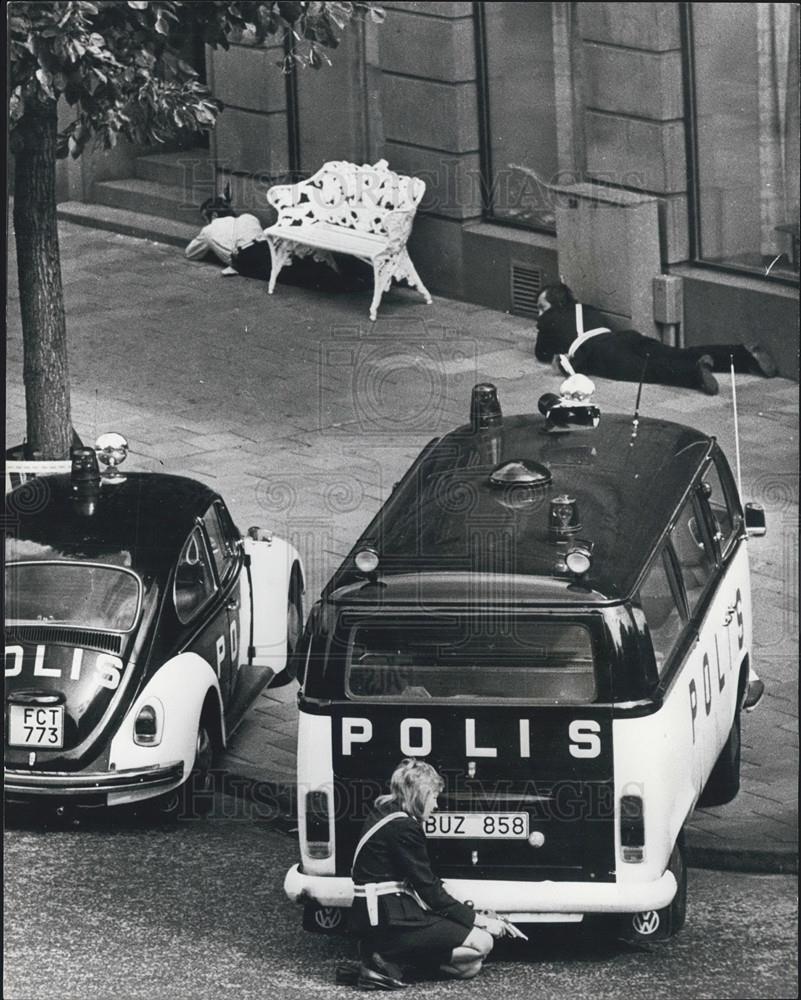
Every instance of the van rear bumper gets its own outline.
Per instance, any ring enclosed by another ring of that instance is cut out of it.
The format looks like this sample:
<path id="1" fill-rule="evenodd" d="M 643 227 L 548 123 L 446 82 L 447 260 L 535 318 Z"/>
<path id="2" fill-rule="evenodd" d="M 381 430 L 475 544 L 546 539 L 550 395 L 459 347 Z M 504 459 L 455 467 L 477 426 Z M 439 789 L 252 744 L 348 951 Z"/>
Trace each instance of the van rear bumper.
<path id="1" fill-rule="evenodd" d="M 497 880 L 446 879 L 444 885 L 448 892 L 461 901 L 470 900 L 477 909 L 491 909 L 520 921 L 535 919 L 542 914 L 564 914 L 566 920 L 575 919 L 575 914 L 596 913 L 634 913 L 660 909 L 671 902 L 678 888 L 673 873 L 666 871 L 659 879 L 650 882 L 630 883 L 533 882 L 529 883 Z M 353 897 L 353 884 L 351 878 L 303 874 L 296 864 L 287 873 L 284 884 L 285 893 L 291 901 L 299 903 L 313 902 L 323 906 L 351 907 Z"/>

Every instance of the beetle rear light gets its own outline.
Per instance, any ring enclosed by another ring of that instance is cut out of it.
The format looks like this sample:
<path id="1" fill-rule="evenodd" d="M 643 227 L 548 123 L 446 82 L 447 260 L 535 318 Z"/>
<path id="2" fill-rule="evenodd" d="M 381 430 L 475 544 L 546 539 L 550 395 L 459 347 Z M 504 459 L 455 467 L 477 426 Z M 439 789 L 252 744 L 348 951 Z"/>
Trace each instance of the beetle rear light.
<path id="1" fill-rule="evenodd" d="M 327 791 L 311 791 L 306 794 L 305 803 L 305 829 L 307 850 L 310 858 L 320 859 L 329 857 L 333 851 L 330 838 L 329 797 Z"/>
<path id="2" fill-rule="evenodd" d="M 146 746 L 154 746 L 159 744 L 161 740 L 161 728 L 159 714 L 154 706 L 146 703 L 139 711 L 134 723 L 134 742 L 139 745 Z"/>
<path id="3" fill-rule="evenodd" d="M 643 801 L 640 796 L 632 795 L 623 795 L 620 801 L 620 819 L 621 853 L 622 859 L 627 862 L 638 863 L 644 861 L 644 839 L 645 835 Z"/>

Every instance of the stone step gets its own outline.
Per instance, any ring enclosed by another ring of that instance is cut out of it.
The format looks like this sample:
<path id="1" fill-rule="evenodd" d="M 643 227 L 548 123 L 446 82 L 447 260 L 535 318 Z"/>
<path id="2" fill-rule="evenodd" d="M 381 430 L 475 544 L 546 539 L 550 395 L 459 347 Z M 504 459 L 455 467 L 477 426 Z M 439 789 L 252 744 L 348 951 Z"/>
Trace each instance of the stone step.
<path id="1" fill-rule="evenodd" d="M 98 204 L 129 211 L 159 216 L 187 224 L 198 225 L 201 221 L 197 210 L 202 199 L 198 201 L 192 200 L 192 192 L 184 190 L 181 186 L 164 184 L 138 178 L 128 178 L 119 180 L 109 180 L 96 183 L 93 187 L 94 201 Z"/>
<path id="2" fill-rule="evenodd" d="M 187 199 L 198 204 L 214 194 L 216 173 L 214 161 L 210 158 L 208 150 L 202 149 L 188 149 L 175 152 L 151 154 L 137 157 L 135 169 L 136 175 L 139 179 L 155 182 L 164 185 L 179 187 L 186 192 Z"/>
<path id="3" fill-rule="evenodd" d="M 130 236 L 168 244 L 184 248 L 197 233 L 201 222 L 188 224 L 168 218 L 101 205 L 78 202 L 63 202 L 58 205 L 58 218 L 76 224 L 119 233 Z"/>

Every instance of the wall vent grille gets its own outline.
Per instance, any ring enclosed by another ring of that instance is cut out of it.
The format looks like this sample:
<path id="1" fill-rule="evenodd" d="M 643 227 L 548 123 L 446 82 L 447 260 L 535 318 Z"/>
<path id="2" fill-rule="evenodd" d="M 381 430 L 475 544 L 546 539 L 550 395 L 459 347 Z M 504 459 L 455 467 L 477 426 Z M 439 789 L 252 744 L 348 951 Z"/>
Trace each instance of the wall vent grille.
<path id="1" fill-rule="evenodd" d="M 537 316 L 536 304 L 542 285 L 542 276 L 540 270 L 528 264 L 512 261 L 510 273 L 511 297 L 511 312 L 514 314 L 533 317 Z"/>

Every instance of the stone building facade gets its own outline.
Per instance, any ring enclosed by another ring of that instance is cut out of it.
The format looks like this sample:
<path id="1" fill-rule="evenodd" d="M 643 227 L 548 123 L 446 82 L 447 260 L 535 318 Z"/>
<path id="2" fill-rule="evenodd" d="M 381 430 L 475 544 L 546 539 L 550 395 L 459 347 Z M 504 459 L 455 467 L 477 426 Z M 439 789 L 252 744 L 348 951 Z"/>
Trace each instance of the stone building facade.
<path id="1" fill-rule="evenodd" d="M 206 155 L 183 150 L 183 188 L 230 182 L 238 205 L 270 220 L 265 191 L 276 178 L 309 176 L 326 160 L 388 161 L 392 169 L 424 178 L 427 187 L 410 242 L 411 256 L 430 291 L 531 316 L 539 287 L 562 275 L 583 299 L 599 304 L 613 324 L 689 343 L 761 340 L 771 347 L 785 376 L 798 377 L 798 6 L 793 4 L 713 3 L 514 3 L 386 2 L 384 24 L 361 23 L 347 30 L 327 69 L 281 73 L 282 47 L 258 48 L 243 37 L 227 51 L 207 52 L 206 73 L 212 91 L 226 103 Z M 103 176 L 125 173 L 126 166 L 116 162 L 103 166 Z"/>

